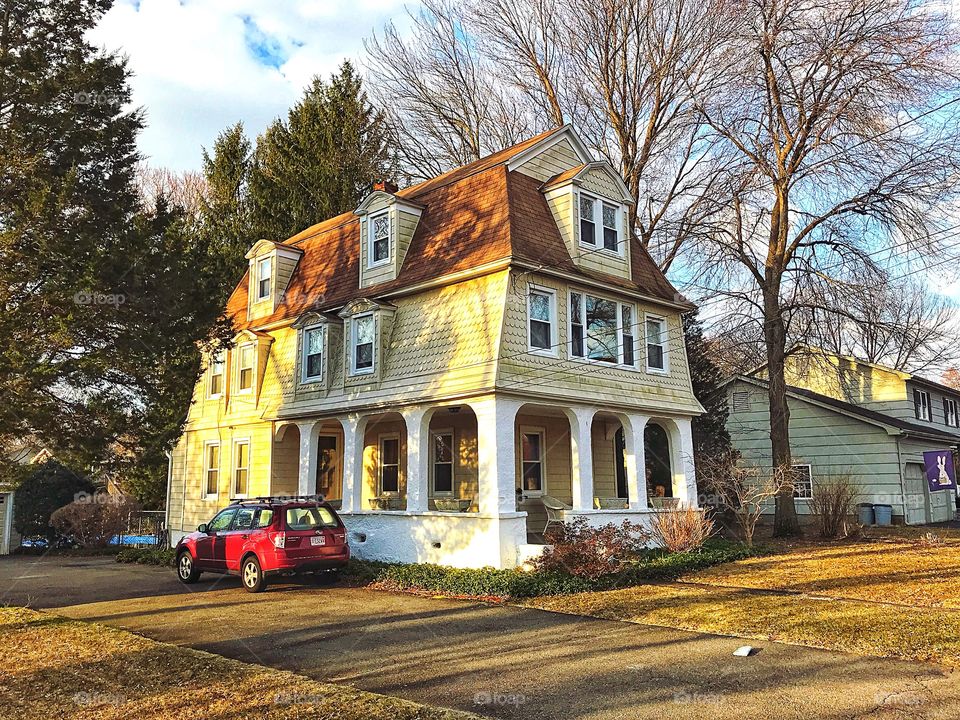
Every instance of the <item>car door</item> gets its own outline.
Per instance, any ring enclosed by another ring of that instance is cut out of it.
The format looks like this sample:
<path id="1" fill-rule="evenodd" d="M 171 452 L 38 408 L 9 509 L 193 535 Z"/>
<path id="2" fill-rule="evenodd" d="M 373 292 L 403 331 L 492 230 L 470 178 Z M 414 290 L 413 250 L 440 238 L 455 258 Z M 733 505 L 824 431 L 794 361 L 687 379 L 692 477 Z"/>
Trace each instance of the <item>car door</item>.
<path id="1" fill-rule="evenodd" d="M 207 525 L 206 534 L 197 540 L 196 544 L 197 550 L 197 563 L 198 569 L 221 571 L 225 571 L 226 567 L 225 556 L 225 539 L 237 511 L 237 507 L 230 507 L 217 514 Z"/>
<path id="2" fill-rule="evenodd" d="M 225 566 L 228 571 L 239 571 L 240 561 L 244 550 L 254 526 L 254 517 L 258 506 L 243 506 L 238 508 L 230 529 L 224 534 L 225 550 Z"/>

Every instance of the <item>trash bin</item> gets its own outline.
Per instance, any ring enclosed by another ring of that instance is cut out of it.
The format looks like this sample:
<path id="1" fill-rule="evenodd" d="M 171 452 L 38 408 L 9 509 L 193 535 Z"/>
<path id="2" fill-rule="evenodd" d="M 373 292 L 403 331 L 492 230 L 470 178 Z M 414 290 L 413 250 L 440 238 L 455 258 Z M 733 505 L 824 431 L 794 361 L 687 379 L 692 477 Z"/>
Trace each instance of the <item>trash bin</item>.
<path id="1" fill-rule="evenodd" d="M 884 504 L 877 504 L 873 506 L 875 521 L 878 526 L 886 527 L 892 525 L 892 506 Z"/>
<path id="2" fill-rule="evenodd" d="M 874 506 L 870 503 L 860 503 L 857 505 L 858 511 L 858 522 L 860 525 L 867 526 L 874 524 Z"/>

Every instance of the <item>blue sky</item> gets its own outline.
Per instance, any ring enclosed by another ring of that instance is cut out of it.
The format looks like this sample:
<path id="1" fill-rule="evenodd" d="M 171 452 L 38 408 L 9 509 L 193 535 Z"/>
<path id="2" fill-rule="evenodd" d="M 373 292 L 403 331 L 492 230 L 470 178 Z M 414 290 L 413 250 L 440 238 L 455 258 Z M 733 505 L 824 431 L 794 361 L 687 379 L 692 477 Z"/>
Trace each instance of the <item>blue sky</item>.
<path id="1" fill-rule="evenodd" d="M 145 108 L 148 126 L 141 138 L 139 147 L 153 165 L 179 170 L 199 170 L 202 147 L 210 147 L 219 131 L 241 119 L 252 137 L 293 104 L 314 74 L 329 75 L 344 59 L 359 60 L 363 39 L 392 20 L 401 28 L 406 24 L 405 5 L 415 7 L 417 0 L 255 0 L 118 0 L 89 36 L 94 43 L 127 56 L 133 73 L 133 104 Z"/>

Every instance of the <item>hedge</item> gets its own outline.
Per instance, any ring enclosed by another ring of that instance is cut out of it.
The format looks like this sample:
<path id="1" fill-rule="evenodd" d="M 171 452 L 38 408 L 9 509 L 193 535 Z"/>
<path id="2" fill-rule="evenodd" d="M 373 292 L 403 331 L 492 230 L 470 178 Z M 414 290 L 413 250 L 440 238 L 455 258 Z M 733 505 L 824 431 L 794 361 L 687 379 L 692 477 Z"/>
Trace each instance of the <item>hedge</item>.
<path id="1" fill-rule="evenodd" d="M 164 566 L 173 566 L 175 559 L 175 550 L 166 548 L 128 548 L 118 551 L 116 561 L 120 563 L 131 563 Z"/>

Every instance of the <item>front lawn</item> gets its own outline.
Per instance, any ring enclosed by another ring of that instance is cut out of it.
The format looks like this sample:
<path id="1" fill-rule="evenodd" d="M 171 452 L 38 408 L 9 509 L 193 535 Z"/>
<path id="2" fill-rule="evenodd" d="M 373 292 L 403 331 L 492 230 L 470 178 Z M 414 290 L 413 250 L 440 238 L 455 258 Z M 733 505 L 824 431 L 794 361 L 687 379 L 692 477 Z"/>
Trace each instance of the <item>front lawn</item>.
<path id="1" fill-rule="evenodd" d="M 79 720 L 193 720 L 200 718 L 231 718 L 373 720 L 467 720 L 477 715 L 431 708 L 403 700 L 362 692 L 348 687 L 316 682 L 295 674 L 234 661 L 211 654 L 152 641 L 124 631 L 21 608 L 0 608 L 0 642 L 7 650 L 0 672 L 0 704 L 3 720 L 33 720 L 46 717 Z"/>
<path id="2" fill-rule="evenodd" d="M 527 605 L 549 610 L 691 630 L 765 639 L 864 654 L 936 661 L 960 667 L 960 555 L 960 542 L 954 539 L 933 547 L 916 539 L 890 538 L 825 544 L 805 543 L 781 546 L 775 554 L 745 559 L 682 575 L 677 582 L 527 601 Z"/>

